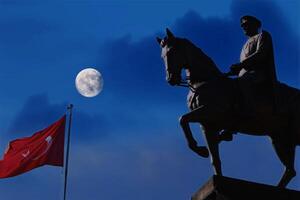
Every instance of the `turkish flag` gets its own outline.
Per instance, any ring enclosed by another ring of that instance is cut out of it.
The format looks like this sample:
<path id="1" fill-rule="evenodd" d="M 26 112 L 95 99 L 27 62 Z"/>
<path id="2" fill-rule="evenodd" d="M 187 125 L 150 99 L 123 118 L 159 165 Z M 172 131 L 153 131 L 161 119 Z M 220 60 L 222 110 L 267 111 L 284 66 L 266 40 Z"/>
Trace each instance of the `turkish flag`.
<path id="1" fill-rule="evenodd" d="M 0 178 L 5 178 L 15 176 L 26 172 L 38 167 L 45 165 L 63 166 L 64 158 L 64 138 L 66 117 L 65 114 L 63 117 L 48 127 L 34 134 L 30 137 L 23 138 L 14 140 L 10 142 L 4 155 L 4 159 L 0 161 Z"/>

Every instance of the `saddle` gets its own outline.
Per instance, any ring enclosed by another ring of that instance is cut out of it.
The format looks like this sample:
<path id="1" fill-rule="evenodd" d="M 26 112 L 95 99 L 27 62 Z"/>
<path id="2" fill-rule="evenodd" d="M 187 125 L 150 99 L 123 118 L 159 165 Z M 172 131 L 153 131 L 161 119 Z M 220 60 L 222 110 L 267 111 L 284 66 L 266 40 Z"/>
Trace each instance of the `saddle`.
<path id="1" fill-rule="evenodd" d="M 243 118 L 257 118 L 257 116 L 262 116 L 260 117 L 274 115 L 276 112 L 276 103 L 274 92 L 269 88 L 266 86 L 262 84 L 256 84 L 248 85 L 247 88 L 242 88 L 237 79 L 234 80 L 234 85 L 236 93 L 235 94 L 235 98 L 234 109 L 236 116 Z"/>
<path id="2" fill-rule="evenodd" d="M 278 117 L 286 116 L 291 112 L 290 108 L 292 104 L 294 104 L 300 94 L 299 94 L 298 90 L 287 85 L 279 82 L 277 82 L 274 88 L 270 90 L 270 87 L 263 85 L 254 85 L 252 91 L 248 93 L 248 96 L 244 95 L 237 80 L 234 80 L 234 87 L 237 92 L 235 96 L 235 103 L 234 110 L 236 115 L 242 117 L 255 117 L 264 118 L 269 116 Z M 251 100 L 247 99 L 251 94 Z"/>

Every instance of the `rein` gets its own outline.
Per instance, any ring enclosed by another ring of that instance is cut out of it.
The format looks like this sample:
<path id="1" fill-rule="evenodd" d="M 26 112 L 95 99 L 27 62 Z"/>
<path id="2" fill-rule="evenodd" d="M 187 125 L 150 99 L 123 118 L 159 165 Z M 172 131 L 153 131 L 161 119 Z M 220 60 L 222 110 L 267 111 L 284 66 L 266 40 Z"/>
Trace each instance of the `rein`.
<path id="1" fill-rule="evenodd" d="M 186 87 L 187 88 L 191 88 L 189 89 L 193 92 L 196 92 L 196 88 L 193 87 L 192 84 L 191 84 L 187 81 L 191 79 L 190 78 L 188 75 L 185 80 L 181 80 L 180 83 L 176 86 Z"/>
<path id="2" fill-rule="evenodd" d="M 192 84 L 188 83 L 189 78 L 188 76 L 185 80 L 181 80 L 179 84 L 176 85 L 178 86 L 188 88 L 190 88 L 192 92 L 196 93 L 194 92 L 196 92 L 196 88 L 193 87 Z M 228 77 L 234 75 L 231 71 L 230 72 L 224 73 L 223 72 L 222 77 Z"/>
<path id="3" fill-rule="evenodd" d="M 196 90 L 195 89 L 191 84 L 186 81 L 188 80 L 183 80 L 178 84 L 176 85 L 182 87 L 191 88 L 192 90 Z"/>

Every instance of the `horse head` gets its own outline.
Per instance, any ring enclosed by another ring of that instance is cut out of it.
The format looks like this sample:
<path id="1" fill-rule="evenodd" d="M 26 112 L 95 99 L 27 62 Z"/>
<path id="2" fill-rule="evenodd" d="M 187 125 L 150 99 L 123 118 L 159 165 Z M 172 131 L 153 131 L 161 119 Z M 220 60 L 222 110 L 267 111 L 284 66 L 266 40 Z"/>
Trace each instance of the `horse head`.
<path id="1" fill-rule="evenodd" d="M 180 38 L 176 38 L 172 32 L 168 29 L 166 29 L 166 37 L 164 37 L 164 39 L 157 37 L 157 40 L 159 44 L 162 49 L 161 54 L 161 56 L 164 62 L 166 71 L 166 79 L 169 84 L 173 86 L 175 85 L 179 85 L 180 84 L 182 80 L 181 75 L 181 70 L 187 65 L 186 61 L 183 44 L 182 46 L 181 44 L 181 40 Z"/>

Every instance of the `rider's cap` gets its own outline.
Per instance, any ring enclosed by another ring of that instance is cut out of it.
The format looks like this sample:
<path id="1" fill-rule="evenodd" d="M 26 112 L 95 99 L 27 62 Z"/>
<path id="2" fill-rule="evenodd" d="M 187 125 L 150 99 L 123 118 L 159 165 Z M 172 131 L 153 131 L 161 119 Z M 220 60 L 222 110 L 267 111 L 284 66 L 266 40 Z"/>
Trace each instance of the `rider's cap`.
<path id="1" fill-rule="evenodd" d="M 243 19 L 253 23 L 259 28 L 260 28 L 262 24 L 260 20 L 253 16 L 249 15 L 244 15 L 246 16 L 243 16 L 240 18 L 241 26 L 243 26 L 242 22 L 243 24 Z"/>

